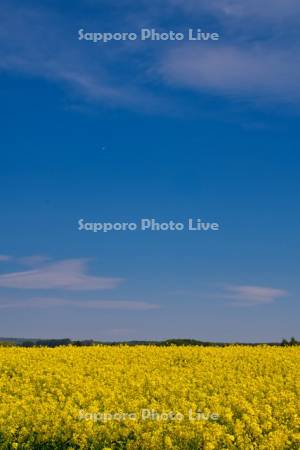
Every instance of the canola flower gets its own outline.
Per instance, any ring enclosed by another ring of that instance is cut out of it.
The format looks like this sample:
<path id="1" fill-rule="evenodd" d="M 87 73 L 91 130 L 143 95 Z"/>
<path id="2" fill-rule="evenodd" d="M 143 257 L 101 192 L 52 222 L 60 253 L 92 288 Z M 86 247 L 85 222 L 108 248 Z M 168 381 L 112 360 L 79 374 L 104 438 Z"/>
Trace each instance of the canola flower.
<path id="1" fill-rule="evenodd" d="M 117 346 L 71 347 L 47 348 L 0 348 L 0 449 L 28 449 L 109 450 L 120 449 L 139 450 L 190 449 L 271 450 L 300 449 L 300 349 L 296 347 L 287 348 L 264 346 L 255 347 L 233 346 L 223 348 L 143 346 L 139 347 Z"/>

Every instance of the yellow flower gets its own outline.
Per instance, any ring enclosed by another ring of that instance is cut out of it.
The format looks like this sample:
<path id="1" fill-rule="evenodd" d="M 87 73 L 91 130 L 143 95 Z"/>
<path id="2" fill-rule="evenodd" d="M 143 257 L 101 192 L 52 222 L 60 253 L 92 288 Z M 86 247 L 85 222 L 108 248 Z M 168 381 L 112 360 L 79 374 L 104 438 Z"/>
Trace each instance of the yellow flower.
<path id="1" fill-rule="evenodd" d="M 0 348 L 0 424 L 1 436 L 0 447 L 27 450 L 50 447 L 68 450 L 88 450 L 93 449 L 114 450 L 118 448 L 133 450 L 191 449 L 212 450 L 224 449 L 233 450 L 279 450 L 285 448 L 297 449 L 300 444 L 300 422 L 299 407 L 300 379 L 300 351 L 299 347 L 243 346 L 232 346 L 221 348 L 187 347 L 123 346 L 96 346 L 94 347 L 27 348 L 13 347 Z"/>

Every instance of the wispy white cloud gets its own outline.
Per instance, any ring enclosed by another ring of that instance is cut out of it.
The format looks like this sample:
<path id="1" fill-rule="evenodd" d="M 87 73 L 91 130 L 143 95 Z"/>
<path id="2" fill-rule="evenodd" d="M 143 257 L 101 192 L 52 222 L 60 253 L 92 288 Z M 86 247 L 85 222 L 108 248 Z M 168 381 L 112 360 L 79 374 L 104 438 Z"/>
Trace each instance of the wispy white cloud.
<path id="1" fill-rule="evenodd" d="M 0 287 L 6 288 L 25 289 L 58 289 L 78 291 L 89 290 L 113 289 L 119 285 L 122 279 L 118 278 L 100 277 L 86 274 L 87 264 L 87 259 L 70 259 L 46 264 L 41 267 L 31 270 L 8 273 L 0 276 Z"/>
<path id="2" fill-rule="evenodd" d="M 119 47 L 117 51 L 113 47 L 100 49 L 93 46 L 87 46 L 78 41 L 77 31 L 79 26 L 72 22 L 72 18 L 68 21 L 64 16 L 53 10 L 41 7 L 35 8 L 30 8 L 20 5 L 10 5 L 5 1 L 0 11 L 0 18 L 2 25 L 0 29 L 1 48 L 0 53 L 0 71 L 19 73 L 44 79 L 64 87 L 74 96 L 84 101 L 102 103 L 111 106 L 143 107 L 150 110 L 160 103 L 156 97 L 141 86 L 132 83 L 130 77 L 126 80 L 124 75 L 122 80 L 118 79 L 116 70 L 113 74 L 109 67 L 114 63 L 120 66 L 123 53 L 126 53 L 126 47 Z"/>
<path id="3" fill-rule="evenodd" d="M 266 100 L 271 101 L 278 100 L 291 102 L 298 101 L 300 97 L 300 57 L 289 50 L 281 50 L 277 48 L 255 45 L 241 47 L 220 45 L 212 47 L 200 47 L 183 46 L 172 49 L 162 57 L 160 71 L 163 80 L 172 85 L 194 89 L 200 92 L 207 92 L 224 95 L 230 97 L 239 97 L 250 98 L 255 101 L 260 100 Z"/>
<path id="4" fill-rule="evenodd" d="M 183 300 L 187 298 L 194 301 L 215 301 L 222 300 L 227 304 L 231 306 L 253 306 L 258 305 L 271 304 L 279 299 L 288 297 L 290 295 L 288 291 L 281 289 L 255 285 L 230 284 L 226 285 L 204 285 L 196 290 L 188 289 L 184 289 L 170 292 L 169 295 L 181 296 Z"/>
<path id="5" fill-rule="evenodd" d="M 130 310 L 143 311 L 157 309 L 161 307 L 159 305 L 141 301 L 115 300 L 72 300 L 61 298 L 38 297 L 33 299 L 18 301 L 13 300 L 8 302 L 0 302 L 0 309 L 19 308 L 40 308 L 65 307 L 71 307 L 87 309 L 104 310 Z"/>
<path id="6" fill-rule="evenodd" d="M 9 261 L 11 258 L 11 256 L 7 255 L 0 255 L 0 262 L 2 262 Z"/>
<path id="7" fill-rule="evenodd" d="M 139 108 L 145 111 L 163 111 L 169 113 L 184 107 L 183 102 L 178 103 L 170 98 L 170 86 L 178 86 L 178 93 L 187 88 L 201 93 L 237 99 L 250 99 L 261 106 L 267 103 L 298 103 L 300 96 L 300 66 L 298 29 L 296 24 L 295 33 L 290 31 L 292 21 L 300 21 L 300 4 L 298 0 L 237 1 L 233 0 L 169 0 L 163 5 L 157 0 L 150 3 L 142 0 L 138 6 L 131 0 L 126 0 L 119 8 L 123 13 L 121 22 L 111 11 L 107 1 L 107 13 L 110 29 L 123 30 L 125 23 L 129 30 L 137 31 L 142 23 L 152 27 L 154 22 L 157 29 L 167 29 L 164 19 L 166 8 L 173 18 L 172 28 L 176 29 L 176 24 L 202 27 L 201 17 L 204 26 L 209 23 L 214 31 L 221 31 L 222 41 L 211 46 L 207 43 L 182 45 L 176 42 L 169 43 L 167 47 L 158 43 L 120 42 L 116 45 L 100 46 L 77 41 L 78 17 L 71 15 L 67 18 L 49 7 L 25 8 L 20 1 L 18 6 L 3 2 L 0 35 L 0 70 L 37 77 L 55 83 L 71 94 L 72 102 Z M 90 14 L 94 7 L 95 17 L 88 19 L 89 31 L 103 31 L 107 25 L 99 11 L 99 1 L 85 0 Z M 180 24 L 178 13 L 184 10 L 187 16 Z M 143 20 L 136 11 L 142 12 Z"/>
<path id="8" fill-rule="evenodd" d="M 232 100 L 247 100 L 259 107 L 264 107 L 268 104 L 281 103 L 297 105 L 300 97 L 300 59 L 298 50 L 299 40 L 300 4 L 298 0 L 254 0 L 250 1 L 244 0 L 168 0 L 171 5 L 177 9 L 185 11 L 188 20 L 196 27 L 205 28 L 205 24 L 209 23 L 209 29 L 221 32 L 221 41 L 212 45 L 202 44 L 172 45 L 160 58 L 160 62 L 157 69 L 165 83 L 181 89 L 186 88 L 204 94 L 226 97 Z"/>
<path id="9" fill-rule="evenodd" d="M 32 256 L 27 256 L 19 258 L 16 259 L 16 261 L 23 265 L 27 266 L 32 267 L 40 266 L 41 264 L 49 262 L 52 259 L 47 256 L 39 255 L 30 255 Z"/>
<path id="10" fill-rule="evenodd" d="M 225 287 L 225 293 L 221 297 L 229 300 L 232 306 L 251 306 L 269 304 L 273 303 L 275 300 L 289 296 L 287 291 L 270 287 L 255 286 L 249 285 L 230 285 Z"/>
<path id="11" fill-rule="evenodd" d="M 285 20 L 299 20 L 300 4 L 298 0 L 264 0 L 263 2 L 260 0 L 205 0 L 168 0 L 171 5 L 176 7 L 177 6 L 194 15 L 197 14 L 209 13 L 218 17 L 242 19 L 260 19 L 269 22 L 279 21 L 281 23 Z"/>

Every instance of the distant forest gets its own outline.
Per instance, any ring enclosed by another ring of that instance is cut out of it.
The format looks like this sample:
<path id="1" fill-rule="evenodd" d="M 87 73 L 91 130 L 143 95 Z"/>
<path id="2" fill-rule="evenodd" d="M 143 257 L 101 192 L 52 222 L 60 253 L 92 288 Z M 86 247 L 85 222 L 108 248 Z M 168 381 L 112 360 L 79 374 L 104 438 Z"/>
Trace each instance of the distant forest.
<path id="1" fill-rule="evenodd" d="M 98 345 L 115 346 L 120 345 L 137 346 L 141 345 L 152 346 L 160 346 L 164 347 L 173 346 L 191 346 L 214 347 L 223 347 L 232 345 L 255 346 L 261 345 L 282 346 L 296 346 L 300 345 L 300 341 L 298 341 L 293 337 L 289 340 L 283 339 L 280 343 L 273 342 L 275 343 L 246 343 L 234 342 L 230 343 L 214 342 L 203 341 L 191 339 L 171 339 L 160 341 L 133 341 L 111 342 L 106 342 L 91 340 L 52 339 L 39 339 L 5 338 L 0 338 L 0 346 L 3 347 L 13 346 L 28 347 L 48 347 L 52 348 L 60 346 L 89 346 Z"/>

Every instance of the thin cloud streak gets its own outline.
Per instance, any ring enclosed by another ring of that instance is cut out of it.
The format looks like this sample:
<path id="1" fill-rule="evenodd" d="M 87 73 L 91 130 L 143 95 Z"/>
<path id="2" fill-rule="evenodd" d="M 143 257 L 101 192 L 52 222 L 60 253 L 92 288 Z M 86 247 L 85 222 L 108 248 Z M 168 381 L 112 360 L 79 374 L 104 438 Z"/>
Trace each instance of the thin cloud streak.
<path id="1" fill-rule="evenodd" d="M 300 4 L 298 0 L 264 0 L 263 2 L 260 0 L 237 0 L 239 1 L 227 0 L 167 0 L 174 7 L 179 7 L 188 13 L 203 15 L 203 13 L 209 14 L 222 19 L 235 19 L 239 20 L 243 19 L 247 20 L 252 19 L 261 20 L 267 22 L 278 22 L 299 20 L 300 8 Z"/>
<path id="2" fill-rule="evenodd" d="M 143 311 L 159 309 L 160 305 L 145 302 L 121 300 L 76 300 L 76 301 L 59 298 L 38 297 L 29 300 L 19 301 L 12 301 L 8 303 L 0 303 L 0 309 L 19 308 L 37 308 L 41 309 L 45 308 L 66 307 L 74 307 L 86 309 L 115 310 L 130 310 Z"/>
<path id="3" fill-rule="evenodd" d="M 0 255 L 0 262 L 4 262 L 8 261 L 12 259 L 11 256 L 7 255 Z"/>
<path id="4" fill-rule="evenodd" d="M 187 46 L 174 42 L 168 48 L 158 45 L 145 64 L 145 51 L 151 43 L 120 43 L 116 46 L 95 46 L 78 41 L 76 25 L 71 26 L 60 13 L 45 8 L 33 9 L 13 6 L 6 4 L 2 7 L 0 38 L 2 43 L 0 53 L 0 70 L 42 78 L 63 87 L 73 95 L 83 102 L 142 109 L 149 112 L 163 112 L 171 114 L 175 106 L 169 97 L 170 87 L 187 88 L 205 94 L 223 96 L 236 99 L 252 99 L 260 104 L 279 102 L 298 103 L 300 96 L 300 58 L 298 54 L 298 43 L 295 39 L 296 34 L 287 32 L 287 28 L 281 27 L 278 33 L 268 20 L 293 20 L 300 15 L 300 3 L 295 0 L 267 0 L 263 5 L 256 0 L 252 2 L 224 0 L 198 1 L 169 0 L 168 5 L 172 5 L 177 12 L 183 7 L 193 23 L 198 13 L 200 18 L 206 13 L 225 32 L 221 42 L 210 46 L 208 42 L 194 45 L 190 42 Z M 144 2 L 143 11 L 154 11 L 158 29 L 162 21 L 162 12 L 158 2 L 151 3 L 151 8 Z M 94 21 L 90 25 L 100 29 L 105 25 Z M 133 29 L 140 29 L 140 21 L 132 22 Z M 249 34 L 248 24 L 251 17 L 255 19 Z M 159 77 L 163 83 L 163 89 L 157 90 Z M 257 27 L 257 16 L 262 20 L 263 26 Z M 135 71 L 135 67 L 144 68 L 142 73 Z M 113 25 L 118 29 L 123 27 L 118 22 Z M 130 16 L 129 7 L 126 18 Z M 95 2 L 95 14 L 98 9 Z"/>
<path id="5" fill-rule="evenodd" d="M 170 85 L 196 90 L 203 93 L 221 94 L 228 97 L 249 98 L 253 100 L 295 102 L 300 99 L 300 58 L 293 51 L 258 45 L 249 47 L 226 46 L 222 45 L 213 47 L 199 48 L 188 46 L 181 46 L 171 50 L 163 56 L 159 72 L 164 81 Z"/>
<path id="6" fill-rule="evenodd" d="M 44 265 L 37 269 L 19 272 L 14 272 L 6 274 L 0 276 L 0 287 L 4 288 L 25 289 L 58 289 L 74 291 L 112 289 L 117 287 L 123 279 L 119 278 L 113 278 L 93 276 L 86 274 L 87 264 L 87 260 L 83 259 L 71 259 Z"/>
<path id="7" fill-rule="evenodd" d="M 225 287 L 225 292 L 222 297 L 222 298 L 230 300 L 230 304 L 233 306 L 250 306 L 270 304 L 274 303 L 278 299 L 283 298 L 288 296 L 288 292 L 284 290 L 280 289 L 276 289 L 271 287 L 267 287 L 247 285 L 230 285 Z"/>
<path id="8" fill-rule="evenodd" d="M 109 106 L 124 106 L 132 108 L 141 107 L 149 111 L 154 110 L 159 106 L 163 107 L 163 103 L 155 95 L 147 91 L 141 86 L 133 86 L 131 79 L 119 81 L 109 68 L 112 60 L 119 65 L 120 55 L 127 52 L 125 46 L 115 51 L 111 48 L 107 50 L 84 45 L 78 41 L 76 25 L 71 26 L 61 14 L 46 8 L 33 9 L 6 4 L 1 7 L 0 18 L 2 25 L 0 32 L 1 47 L 0 52 L 0 71 L 19 73 L 44 79 L 62 86 L 85 102 L 104 103 Z"/>
<path id="9" fill-rule="evenodd" d="M 39 266 L 45 263 L 47 263 L 52 259 L 48 257 L 41 255 L 33 255 L 31 256 L 27 256 L 19 258 L 16 259 L 17 262 L 25 266 L 34 267 Z"/>
<path id="10" fill-rule="evenodd" d="M 254 285 L 241 285 L 227 284 L 229 285 L 218 286 L 202 287 L 197 290 L 185 289 L 170 292 L 169 295 L 182 297 L 183 302 L 187 298 L 194 301 L 199 301 L 203 302 L 208 301 L 214 301 L 223 300 L 226 305 L 234 306 L 236 307 L 245 306 L 249 307 L 269 304 L 273 304 L 276 300 L 285 298 L 290 295 L 288 291 L 276 288 Z"/>

